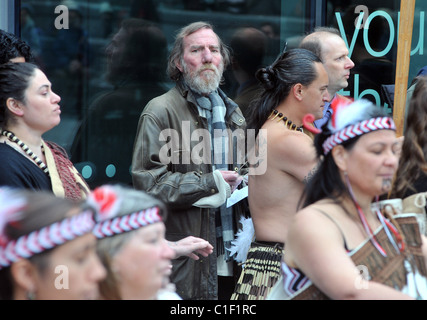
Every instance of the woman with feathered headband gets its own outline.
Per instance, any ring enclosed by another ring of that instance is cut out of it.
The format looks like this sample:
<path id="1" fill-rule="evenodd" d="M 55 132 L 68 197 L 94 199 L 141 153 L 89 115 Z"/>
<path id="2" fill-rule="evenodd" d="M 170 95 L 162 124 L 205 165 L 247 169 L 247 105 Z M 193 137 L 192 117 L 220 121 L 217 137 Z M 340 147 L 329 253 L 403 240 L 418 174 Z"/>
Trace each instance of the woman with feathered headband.
<path id="1" fill-rule="evenodd" d="M 58 197 L 47 191 L 38 191 L 20 190 L 4 187 L 0 189 L 0 300 L 75 300 L 98 299 L 99 295 L 99 281 L 107 275 L 96 253 L 96 239 L 92 232 L 95 225 L 94 215 L 95 210 L 86 205 L 82 206 L 70 200 Z"/>
<path id="2" fill-rule="evenodd" d="M 171 272 L 171 260 L 184 255 L 198 261 L 200 255 L 206 257 L 213 252 L 213 248 L 209 242 L 200 238 L 189 236 L 176 242 L 170 242 L 165 240 L 165 226 L 164 222 L 167 212 L 164 203 L 145 192 L 120 185 L 102 185 L 91 192 L 87 200 L 90 205 L 97 208 L 97 223 L 93 231 L 98 240 L 97 251 L 107 271 L 107 276 L 100 284 L 101 298 L 108 300 L 181 300 L 180 296 L 176 294 L 174 285 L 169 282 L 169 276 Z"/>
<path id="3" fill-rule="evenodd" d="M 379 196 L 389 191 L 393 177 L 398 165 L 399 142 L 396 138 L 394 120 L 382 109 L 365 100 L 348 102 L 337 99 L 333 105 L 333 116 L 322 128 L 315 138 L 315 146 L 321 161 L 319 169 L 306 187 L 300 203 L 302 207 L 295 216 L 290 227 L 282 267 L 283 280 L 274 289 L 269 299 L 394 299 L 427 298 L 427 291 L 425 255 L 422 251 L 423 239 L 415 216 L 385 214 L 394 210 L 391 206 L 381 211 L 377 201 Z"/>

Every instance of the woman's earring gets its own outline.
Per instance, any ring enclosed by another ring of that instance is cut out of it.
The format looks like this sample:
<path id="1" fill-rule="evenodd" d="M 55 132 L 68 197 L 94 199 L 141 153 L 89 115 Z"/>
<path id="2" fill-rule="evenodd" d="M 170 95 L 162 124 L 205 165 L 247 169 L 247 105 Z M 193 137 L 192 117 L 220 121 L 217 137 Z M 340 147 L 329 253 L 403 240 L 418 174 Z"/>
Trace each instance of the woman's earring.
<path id="1" fill-rule="evenodd" d="M 31 291 L 28 291 L 26 295 L 27 295 L 27 299 L 30 300 L 36 300 L 36 297 L 35 292 Z"/>

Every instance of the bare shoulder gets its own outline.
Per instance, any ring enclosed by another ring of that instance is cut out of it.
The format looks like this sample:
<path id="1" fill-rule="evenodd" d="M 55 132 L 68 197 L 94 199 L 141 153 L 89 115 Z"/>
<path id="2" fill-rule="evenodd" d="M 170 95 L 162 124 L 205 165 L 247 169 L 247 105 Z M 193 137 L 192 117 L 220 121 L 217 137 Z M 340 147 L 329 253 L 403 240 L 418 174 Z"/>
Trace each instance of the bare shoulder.
<path id="1" fill-rule="evenodd" d="M 338 210 L 335 205 L 320 202 L 311 205 L 297 212 L 292 221 L 290 229 L 290 237 L 316 238 L 335 234 L 340 236 L 339 230 L 334 222 L 334 218 L 333 218 Z"/>
<path id="2" fill-rule="evenodd" d="M 268 121 L 264 124 L 263 129 L 267 129 L 267 145 L 268 165 L 270 169 L 274 168 L 284 172 L 295 179 L 302 182 L 309 176 L 311 171 L 316 167 L 318 161 L 313 141 L 307 134 L 287 129 L 279 123 Z"/>
<path id="3" fill-rule="evenodd" d="M 305 156 L 306 153 L 311 153 L 315 156 L 315 150 L 314 146 L 313 141 L 308 135 L 303 133 L 284 129 L 280 130 L 281 129 L 270 130 L 269 128 L 268 135 L 268 143 L 269 147 L 273 148 L 278 153 L 283 155 L 300 156 Z"/>
<path id="4" fill-rule="evenodd" d="M 329 217 L 321 212 L 330 212 L 335 209 L 330 205 L 315 203 L 297 212 L 293 218 L 288 231 L 288 235 L 286 241 L 286 256 L 285 262 L 294 267 L 298 265 L 302 267 L 301 263 L 302 259 L 309 261 L 319 261 L 325 252 L 341 252 L 344 247 L 344 240 L 339 229 Z"/>
<path id="5" fill-rule="evenodd" d="M 268 134 L 269 138 L 274 139 L 272 140 L 286 138 L 291 140 L 295 139 L 298 141 L 308 139 L 307 141 L 312 141 L 312 140 L 308 135 L 303 133 L 303 132 L 292 130 L 287 129 L 282 123 L 277 123 L 274 121 L 269 121 L 267 120 L 262 127 L 262 129 L 267 129 Z"/>
<path id="6" fill-rule="evenodd" d="M 284 143 L 289 144 L 297 143 L 303 141 L 304 143 L 313 144 L 313 141 L 308 135 L 298 131 L 288 130 L 284 128 L 281 128 L 281 130 L 272 130 L 272 138 L 275 139 L 279 139 L 283 140 Z"/>

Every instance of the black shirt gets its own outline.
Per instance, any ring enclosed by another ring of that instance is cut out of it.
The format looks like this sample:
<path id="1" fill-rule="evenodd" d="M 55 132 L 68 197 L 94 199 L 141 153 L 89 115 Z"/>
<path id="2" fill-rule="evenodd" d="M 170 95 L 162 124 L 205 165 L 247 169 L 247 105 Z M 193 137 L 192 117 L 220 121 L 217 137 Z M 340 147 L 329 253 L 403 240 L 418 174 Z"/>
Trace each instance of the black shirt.
<path id="1" fill-rule="evenodd" d="M 35 163 L 13 148 L 5 143 L 0 143 L 0 186 L 9 186 L 19 188 L 38 190 L 47 190 L 52 192 L 52 185 L 49 176 L 40 169 Z"/>

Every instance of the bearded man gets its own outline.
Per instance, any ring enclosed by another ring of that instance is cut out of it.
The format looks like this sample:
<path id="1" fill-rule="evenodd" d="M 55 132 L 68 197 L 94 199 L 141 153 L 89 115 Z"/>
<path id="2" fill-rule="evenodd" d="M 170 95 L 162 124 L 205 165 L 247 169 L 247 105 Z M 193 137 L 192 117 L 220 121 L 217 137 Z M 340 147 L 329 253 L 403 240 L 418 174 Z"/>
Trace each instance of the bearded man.
<path id="1" fill-rule="evenodd" d="M 196 236 L 207 240 L 214 245 L 214 253 L 205 258 L 201 257 L 197 261 L 183 257 L 173 260 L 171 280 L 176 286 L 177 292 L 183 299 L 197 300 L 230 299 L 238 272 L 228 251 L 237 229 L 237 223 L 244 212 L 244 200 L 228 208 L 225 201 L 242 182 L 241 169 L 245 157 L 238 157 L 236 151 L 245 137 L 245 120 L 240 109 L 219 87 L 224 70 L 230 61 L 229 52 L 210 24 L 205 22 L 195 22 L 181 29 L 178 33 L 169 57 L 167 72 L 176 85 L 166 93 L 151 100 L 144 109 L 139 120 L 132 161 L 132 176 L 134 188 L 145 191 L 161 200 L 168 206 L 169 212 L 166 222 L 166 240 L 175 241 L 188 236 Z"/>

